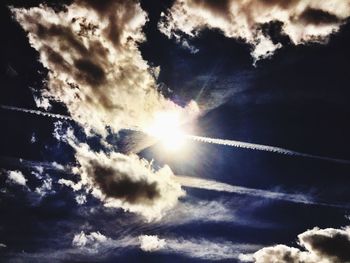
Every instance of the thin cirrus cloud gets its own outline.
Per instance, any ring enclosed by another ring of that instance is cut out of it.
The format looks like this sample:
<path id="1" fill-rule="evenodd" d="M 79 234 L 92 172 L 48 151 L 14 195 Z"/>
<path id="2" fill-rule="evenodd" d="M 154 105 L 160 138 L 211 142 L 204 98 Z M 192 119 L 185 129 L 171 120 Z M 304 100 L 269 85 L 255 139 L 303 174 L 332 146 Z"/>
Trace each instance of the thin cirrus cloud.
<path id="1" fill-rule="evenodd" d="M 158 251 L 166 253 L 170 253 L 179 254 L 191 258 L 195 258 L 205 260 L 217 261 L 224 260 L 238 260 L 243 256 L 242 252 L 253 251 L 260 248 L 262 246 L 251 244 L 245 244 L 235 243 L 227 241 L 219 241 L 203 239 L 187 239 L 179 237 L 175 238 L 160 238 L 154 235 L 142 235 L 138 237 L 140 242 L 140 247 L 143 251 L 152 252 Z"/>
<path id="2" fill-rule="evenodd" d="M 326 43 L 330 34 L 338 31 L 340 27 L 350 15 L 350 2 L 341 0 L 332 0 L 326 1 L 308 0 L 302 1 L 298 0 L 278 1 L 259 0 L 259 1 L 252 0 L 246 1 L 224 0 L 217 1 L 205 0 L 176 0 L 174 4 L 168 12 L 162 14 L 162 19 L 159 24 L 159 29 L 167 36 L 183 43 L 188 47 L 188 39 L 198 36 L 204 28 L 214 29 L 218 29 L 227 37 L 242 40 L 251 45 L 252 49 L 251 54 L 254 59 L 254 64 L 257 60 L 269 57 L 278 49 L 282 47 L 281 43 L 273 42 L 270 36 L 263 30 L 263 26 L 273 22 L 280 23 L 282 33 L 288 36 L 293 44 L 297 45 L 312 42 Z"/>

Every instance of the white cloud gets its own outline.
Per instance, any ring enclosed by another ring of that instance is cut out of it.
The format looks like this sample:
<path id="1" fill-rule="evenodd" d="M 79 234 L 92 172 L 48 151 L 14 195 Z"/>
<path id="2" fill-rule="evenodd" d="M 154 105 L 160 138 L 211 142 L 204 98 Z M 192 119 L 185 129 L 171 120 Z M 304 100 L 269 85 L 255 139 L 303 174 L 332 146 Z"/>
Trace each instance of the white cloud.
<path id="1" fill-rule="evenodd" d="M 2 243 L 0 243 L 0 249 L 7 248 L 7 245 Z"/>
<path id="2" fill-rule="evenodd" d="M 33 95 L 34 100 L 36 105 L 38 108 L 43 108 L 41 109 L 47 110 L 51 109 L 52 105 L 50 103 L 49 99 L 45 97 L 39 97 L 35 95 Z"/>
<path id="3" fill-rule="evenodd" d="M 308 230 L 298 236 L 299 245 L 304 248 L 304 250 L 284 245 L 278 245 L 264 248 L 254 253 L 253 257 L 255 263 L 288 263 L 292 262 L 299 263 L 297 262 L 312 263 L 339 263 L 350 262 L 350 228 L 348 227 L 341 229 L 328 228 L 324 229 L 319 229 L 318 227 Z"/>
<path id="4" fill-rule="evenodd" d="M 80 194 L 76 196 L 75 199 L 78 204 L 82 205 L 86 203 L 87 201 L 86 195 Z"/>
<path id="5" fill-rule="evenodd" d="M 74 182 L 70 180 L 64 179 L 63 180 L 62 178 L 58 180 L 58 184 L 64 185 L 71 188 L 75 191 L 81 190 L 82 188 L 82 184 L 80 182 L 76 183 L 74 183 Z"/>
<path id="6" fill-rule="evenodd" d="M 103 251 L 104 253 L 114 251 L 115 249 L 135 246 L 138 245 L 138 241 L 135 237 L 126 236 L 120 239 L 113 239 L 104 235 L 99 232 L 94 232 L 86 233 L 82 231 L 74 235 L 72 242 L 72 246 L 79 249 L 91 254 L 98 254 Z"/>
<path id="7" fill-rule="evenodd" d="M 42 180 L 42 184 L 41 186 L 36 188 L 35 191 L 38 194 L 42 197 L 46 195 L 52 191 L 52 179 L 50 177 L 46 176 L 46 178 Z"/>
<path id="8" fill-rule="evenodd" d="M 164 248 L 165 244 L 166 244 L 165 239 L 161 239 L 157 237 L 159 236 L 149 235 L 141 235 L 143 236 L 139 236 L 140 246 L 140 247 L 143 251 L 147 251 L 149 252 L 159 250 L 163 248 Z"/>
<path id="9" fill-rule="evenodd" d="M 33 143 L 35 143 L 37 140 L 34 132 L 31 137 L 31 138 L 30 142 Z"/>
<path id="10" fill-rule="evenodd" d="M 12 183 L 17 184 L 24 186 L 26 186 L 27 179 L 24 176 L 22 172 L 18 171 L 8 171 L 7 176 L 8 174 L 8 178 Z"/>
<path id="11" fill-rule="evenodd" d="M 228 0 L 218 1 L 194 0 L 176 0 L 170 11 L 162 15 L 162 19 L 159 25 L 159 30 L 169 37 L 181 42 L 185 39 L 198 36 L 204 28 L 217 29 L 221 30 L 226 37 L 243 40 L 252 46 L 252 55 L 255 60 L 268 57 L 273 54 L 275 50 L 281 47 L 281 44 L 273 44 L 269 35 L 264 32 L 261 26 L 268 23 L 278 21 L 282 23 L 282 32 L 287 35 L 295 45 L 313 42 L 326 43 L 329 35 L 339 30 L 340 27 L 350 15 L 350 5 L 348 0 L 331 0 L 327 1 L 309 0 L 268 1 L 266 0 L 257 1 L 253 0 L 243 1 Z"/>
<path id="12" fill-rule="evenodd" d="M 72 241 L 72 245 L 76 247 L 83 248 L 88 247 L 92 248 L 96 248 L 102 244 L 108 241 L 108 238 L 100 233 L 101 232 L 92 232 L 89 234 L 85 234 L 82 230 L 79 234 L 75 234 L 73 239 Z"/>

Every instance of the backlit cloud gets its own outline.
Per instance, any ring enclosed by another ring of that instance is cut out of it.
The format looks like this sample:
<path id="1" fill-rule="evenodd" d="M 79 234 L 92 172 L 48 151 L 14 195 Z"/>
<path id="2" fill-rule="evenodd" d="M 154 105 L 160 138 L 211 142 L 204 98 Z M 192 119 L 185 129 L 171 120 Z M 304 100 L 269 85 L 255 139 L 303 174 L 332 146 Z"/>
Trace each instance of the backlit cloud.
<path id="1" fill-rule="evenodd" d="M 252 55 L 255 61 L 259 59 L 268 57 L 277 49 L 281 48 L 283 44 L 273 42 L 268 33 L 264 31 L 264 26 L 272 22 L 278 22 L 281 26 L 281 33 L 286 34 L 294 45 L 312 42 L 326 43 L 329 35 L 339 30 L 340 25 L 344 23 L 346 18 L 350 16 L 350 2 L 347 0 L 331 0 L 327 1 L 309 0 L 288 0 L 284 1 L 268 0 L 247 0 L 249 1 L 221 0 L 216 1 L 208 0 L 176 0 L 173 6 L 167 13 L 162 15 L 163 19 L 159 24 L 159 29 L 170 38 L 175 38 L 178 42 L 185 41 L 189 38 L 198 36 L 204 28 L 219 29 L 226 37 L 242 40 L 248 43 L 252 46 Z"/>
<path id="2" fill-rule="evenodd" d="M 166 109 L 179 108 L 175 104 L 163 97 L 157 90 L 155 79 L 151 73 L 152 69 L 142 58 L 137 44 L 145 39 L 141 29 L 147 20 L 146 14 L 141 8 L 137 1 L 115 1 L 105 0 L 99 1 L 79 0 L 67 7 L 65 11 L 56 11 L 44 5 L 27 9 L 12 9 L 16 19 L 27 32 L 31 45 L 40 53 L 40 61 L 49 70 L 47 86 L 43 96 L 64 103 L 73 118 L 88 129 L 92 128 L 96 133 L 105 134 L 105 127 L 109 125 L 115 132 L 121 128 L 138 126 L 143 127 L 150 121 L 154 113 Z"/>
<path id="3" fill-rule="evenodd" d="M 119 153 L 113 152 L 107 154 L 103 152 L 94 152 L 85 144 L 75 145 L 76 153 L 76 158 L 80 166 L 73 171 L 81 176 L 81 181 L 76 184 L 68 180 L 61 179 L 59 183 L 72 187 L 76 191 L 80 190 L 84 187 L 97 198 L 103 201 L 104 205 L 110 207 L 117 207 L 132 212 L 140 214 L 148 220 L 160 219 L 166 211 L 174 207 L 177 203 L 179 198 L 186 193 L 181 189 L 181 185 L 174 180 L 174 176 L 170 168 L 166 166 L 156 171 L 152 168 L 150 163 L 134 155 L 127 156 Z"/>
<path id="4" fill-rule="evenodd" d="M 298 248 L 290 247 L 283 245 L 278 245 L 264 248 L 256 252 L 253 256 L 255 263 L 269 263 L 274 262 L 285 263 L 294 262 L 317 263 L 339 263 L 350 262 L 350 228 L 348 227 L 343 229 L 337 229 L 331 228 L 323 229 L 315 228 L 298 235 L 299 244 L 305 249 L 303 250 Z"/>

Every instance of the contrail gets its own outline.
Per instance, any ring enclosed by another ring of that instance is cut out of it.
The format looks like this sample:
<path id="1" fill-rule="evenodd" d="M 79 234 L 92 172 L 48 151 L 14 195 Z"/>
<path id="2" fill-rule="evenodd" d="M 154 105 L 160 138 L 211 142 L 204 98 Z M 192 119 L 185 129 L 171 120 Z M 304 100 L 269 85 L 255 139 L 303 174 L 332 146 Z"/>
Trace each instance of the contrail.
<path id="1" fill-rule="evenodd" d="M 320 160 L 345 164 L 350 164 L 350 160 L 346 160 L 305 153 L 274 146 L 265 145 L 253 143 L 249 143 L 235 140 L 229 140 L 214 138 L 185 134 L 184 136 L 188 139 L 200 142 L 208 143 L 227 146 L 254 150 L 261 151 L 276 153 L 284 155 L 292 156 L 296 156 Z M 7 110 L 11 110 L 16 111 L 38 115 L 63 120 L 74 121 L 74 119 L 66 115 L 57 114 L 45 112 L 37 110 L 28 109 L 4 105 L 0 105 L 0 108 Z M 125 128 L 124 130 L 146 133 L 145 131 L 136 127 L 131 128 Z"/>
<path id="2" fill-rule="evenodd" d="M 204 137 L 192 135 L 184 135 L 189 139 L 201 142 L 221 145 L 254 150 L 270 152 L 291 156 L 297 156 L 315 159 L 346 164 L 350 164 L 350 161 L 348 160 L 334 158 L 322 156 L 299 152 L 279 147 L 265 145 L 245 142 L 233 140 L 227 140 L 215 138 Z"/>
<path id="3" fill-rule="evenodd" d="M 41 116 L 43 116 L 57 119 L 66 120 L 72 121 L 73 119 L 71 117 L 64 115 L 51 113 L 45 112 L 39 110 L 35 110 L 23 108 L 16 107 L 3 105 L 0 105 L 0 108 L 7 110 L 9 110 L 21 112 L 33 114 Z"/>
<path id="4" fill-rule="evenodd" d="M 292 194 L 286 193 L 276 192 L 265 190 L 237 186 L 219 182 L 212 180 L 208 180 L 199 178 L 184 176 L 180 176 L 176 175 L 178 176 L 174 176 L 174 180 L 186 187 L 202 189 L 221 192 L 235 193 L 237 194 L 253 196 L 268 199 L 278 200 L 301 204 L 314 205 L 325 206 L 339 208 L 344 208 L 348 209 L 349 207 L 335 204 L 329 204 L 321 202 L 314 201 L 309 197 L 305 195 L 301 194 Z"/>

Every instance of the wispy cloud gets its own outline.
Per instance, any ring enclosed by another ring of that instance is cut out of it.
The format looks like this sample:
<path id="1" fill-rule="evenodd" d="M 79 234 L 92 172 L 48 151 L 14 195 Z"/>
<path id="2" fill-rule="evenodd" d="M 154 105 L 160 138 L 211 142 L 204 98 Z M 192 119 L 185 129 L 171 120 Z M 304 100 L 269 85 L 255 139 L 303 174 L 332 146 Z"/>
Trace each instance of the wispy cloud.
<path id="1" fill-rule="evenodd" d="M 140 246 L 142 250 L 150 252 L 157 251 L 168 253 L 180 254 L 181 255 L 192 258 L 196 258 L 206 260 L 215 260 L 239 259 L 242 252 L 253 251 L 262 247 L 258 245 L 247 244 L 243 244 L 235 243 L 227 241 L 219 240 L 196 239 L 174 238 L 160 238 L 157 236 L 151 236 L 139 236 Z"/>
<path id="2" fill-rule="evenodd" d="M 303 204 L 325 206 L 332 207 L 345 208 L 349 208 L 345 205 L 341 205 L 329 203 L 324 202 L 315 200 L 312 196 L 300 193 L 296 194 L 292 193 L 286 193 L 245 187 L 232 185 L 211 180 L 204 179 L 195 177 L 181 176 L 175 176 L 175 180 L 185 187 L 197 188 L 215 191 L 233 193 L 252 196 L 274 200 L 280 200 L 290 202 Z"/>

